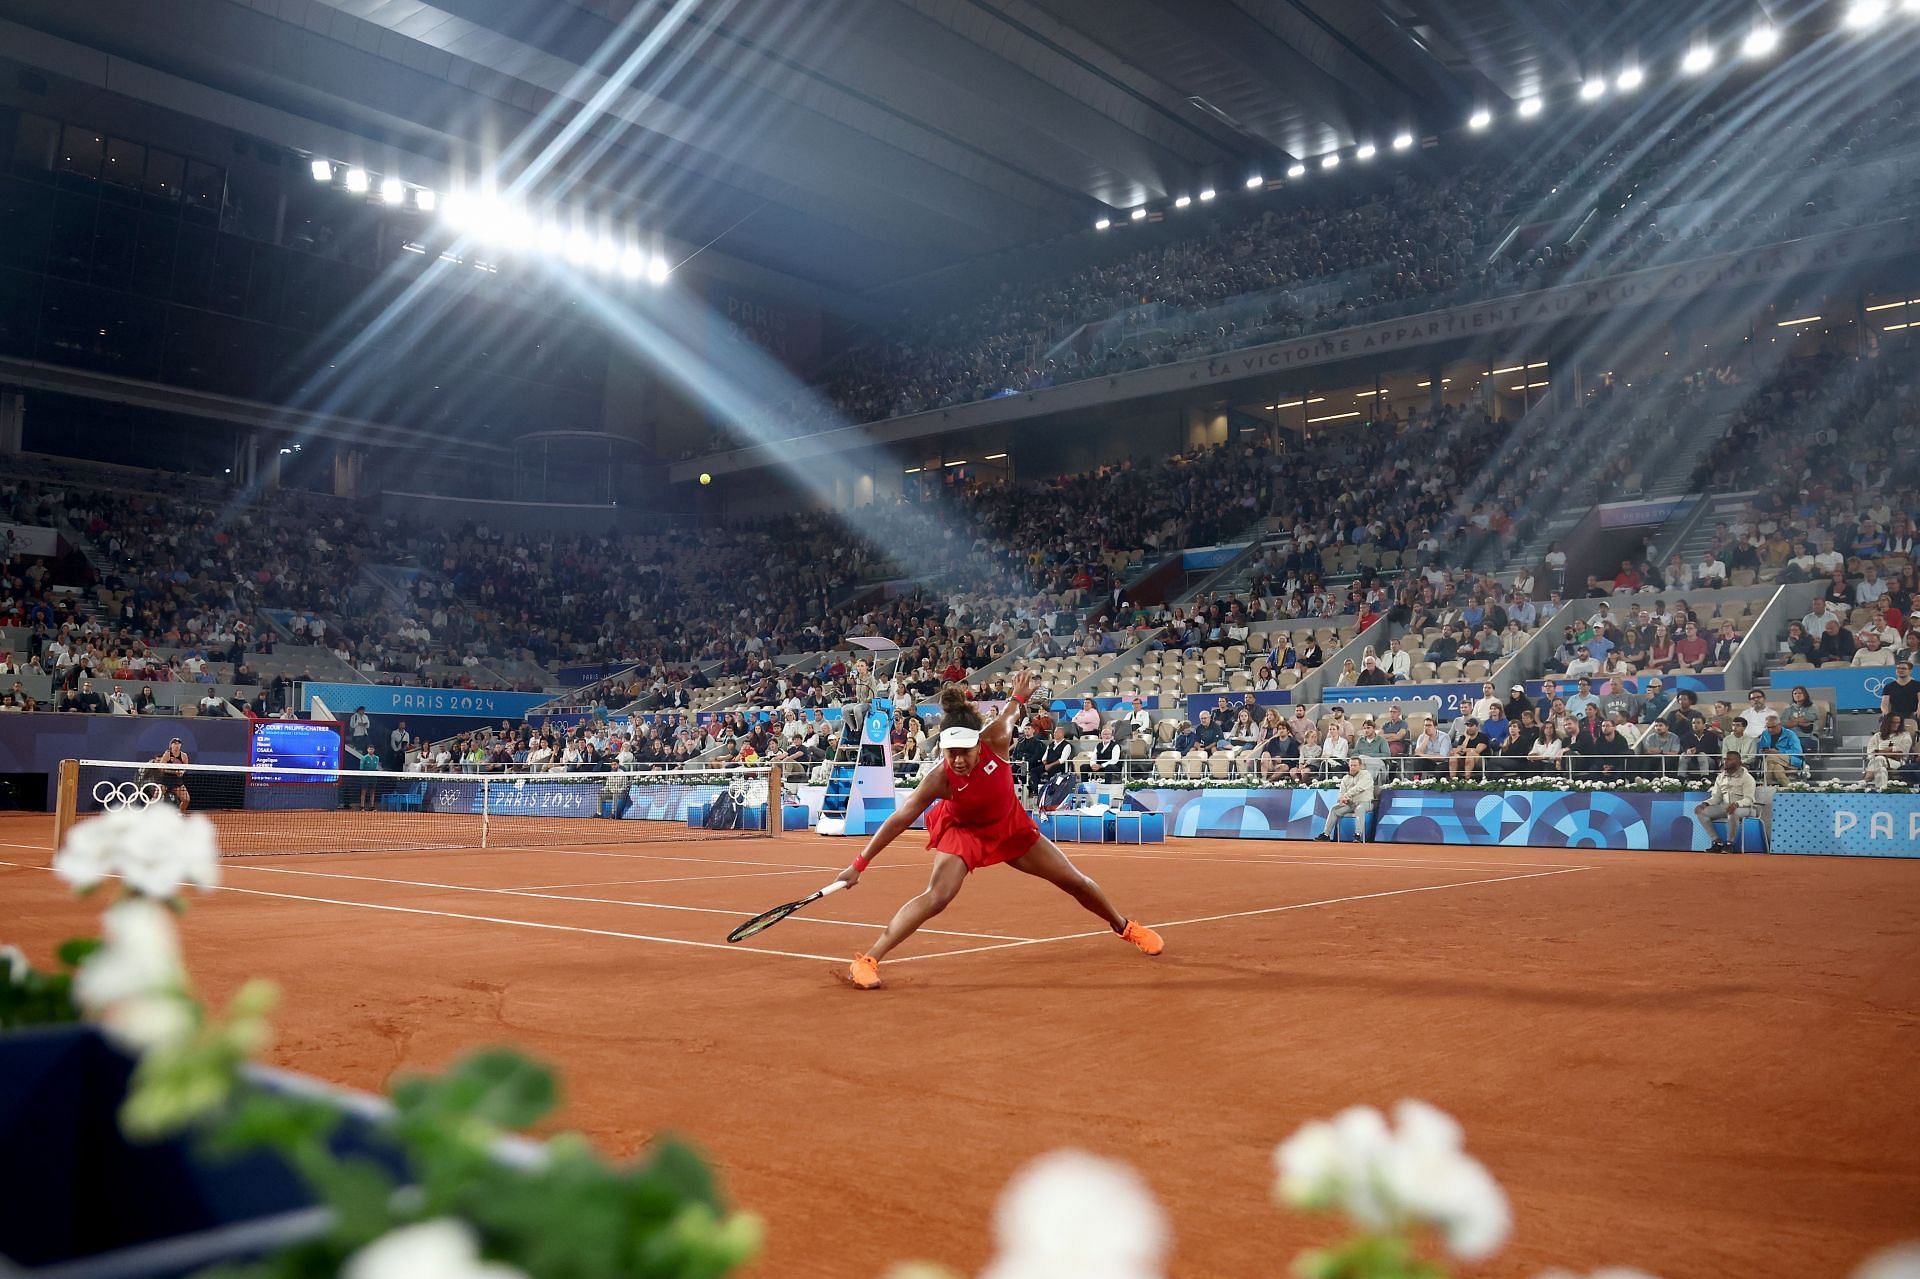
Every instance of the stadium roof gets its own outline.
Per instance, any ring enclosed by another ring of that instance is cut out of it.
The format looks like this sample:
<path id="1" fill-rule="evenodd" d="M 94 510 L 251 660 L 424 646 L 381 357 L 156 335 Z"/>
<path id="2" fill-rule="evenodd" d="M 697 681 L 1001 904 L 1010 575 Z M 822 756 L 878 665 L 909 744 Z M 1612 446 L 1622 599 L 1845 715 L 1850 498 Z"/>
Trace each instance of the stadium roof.
<path id="1" fill-rule="evenodd" d="M 7 0 L 7 18 L 222 93 L 213 97 L 295 120 L 318 121 L 369 143 L 363 162 L 380 171 L 409 157 L 469 171 L 528 132 L 547 140 L 573 121 L 592 123 L 558 148 L 537 192 L 588 203 L 653 230 L 839 290 L 854 291 L 1087 226 L 1096 215 L 1213 186 L 1238 190 L 1248 174 L 1397 132 L 1454 129 L 1472 108 L 1565 91 L 1600 65 L 1669 48 L 1707 27 L 1744 27 L 1752 6 L 1726 0 L 1212 0 L 330 0 L 168 0 L 162 22 L 150 0 Z M 234 126 L 297 148 L 255 119 Z"/>

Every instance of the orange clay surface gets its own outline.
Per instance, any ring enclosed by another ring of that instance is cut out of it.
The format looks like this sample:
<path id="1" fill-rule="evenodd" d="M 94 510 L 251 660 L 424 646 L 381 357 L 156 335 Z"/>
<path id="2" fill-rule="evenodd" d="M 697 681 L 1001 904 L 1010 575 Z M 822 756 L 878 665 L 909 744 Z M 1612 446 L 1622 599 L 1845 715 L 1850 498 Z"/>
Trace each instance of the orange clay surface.
<path id="1" fill-rule="evenodd" d="M 1134 1163 L 1168 1207 L 1177 1237 L 1173 1275 L 1268 1279 L 1325 1230 L 1270 1206 L 1271 1149 L 1303 1121 L 1352 1104 L 1421 1096 L 1454 1113 L 1515 1204 L 1515 1235 L 1503 1254 L 1463 1275 L 1531 1276 L 1548 1265 L 1634 1264 L 1670 1279 L 1843 1276 L 1871 1248 L 1920 1234 L 1920 862 L 1587 851 L 1185 840 L 1141 848 L 1066 846 L 1119 904 L 1164 931 L 1166 954 L 1143 958 L 1051 887 L 1006 867 L 979 872 L 951 909 L 882 968 L 886 990 L 856 993 L 832 975 L 925 878 L 924 836 L 911 832 L 850 892 L 831 897 L 739 948 L 722 944 L 735 920 L 824 884 L 856 845 L 818 837 L 232 859 L 224 889 L 196 902 L 184 925 L 195 974 L 216 1000 L 257 974 L 285 988 L 272 1062 L 376 1091 L 398 1070 L 435 1068 L 474 1046 L 510 1040 L 561 1065 L 569 1088 L 564 1120 L 624 1156 L 666 1129 L 689 1134 L 720 1164 L 734 1200 L 767 1218 L 769 1245 L 756 1277 L 869 1279 L 897 1259 L 934 1258 L 972 1273 L 989 1255 L 991 1206 L 1008 1176 L 1035 1154 L 1070 1144 Z M 50 818 L 0 816 L 0 932 L 43 962 L 59 938 L 92 929 L 93 914 L 48 874 Z"/>

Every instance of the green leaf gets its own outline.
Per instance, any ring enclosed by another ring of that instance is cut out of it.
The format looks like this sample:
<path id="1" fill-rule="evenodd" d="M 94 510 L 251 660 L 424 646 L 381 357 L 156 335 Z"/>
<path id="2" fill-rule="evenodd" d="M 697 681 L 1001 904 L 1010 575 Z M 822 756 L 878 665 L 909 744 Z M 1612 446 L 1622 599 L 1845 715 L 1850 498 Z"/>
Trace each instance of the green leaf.
<path id="1" fill-rule="evenodd" d="M 69 969 L 76 969 L 103 944 L 99 938 L 72 938 L 60 944 L 56 951 L 56 957 L 61 964 Z"/>
<path id="2" fill-rule="evenodd" d="M 538 1122 L 555 1108 L 559 1097 L 553 1072 L 543 1064 L 511 1049 L 491 1049 L 476 1053 L 456 1064 L 442 1079 L 394 1093 L 402 1109 L 435 1112 L 440 1120 L 471 1119 L 504 1130 L 520 1130 Z"/>

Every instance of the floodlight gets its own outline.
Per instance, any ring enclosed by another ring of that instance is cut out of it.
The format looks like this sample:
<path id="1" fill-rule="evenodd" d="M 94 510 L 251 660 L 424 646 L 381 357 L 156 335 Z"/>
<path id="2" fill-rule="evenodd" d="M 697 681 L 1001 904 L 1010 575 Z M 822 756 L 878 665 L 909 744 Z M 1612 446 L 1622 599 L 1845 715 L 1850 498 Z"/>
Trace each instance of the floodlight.
<path id="1" fill-rule="evenodd" d="M 331 163 L 324 159 L 313 159 L 310 165 L 310 170 L 314 180 L 320 182 L 331 182 L 333 177 L 333 171 Z"/>
<path id="2" fill-rule="evenodd" d="M 1885 0 L 1852 0 L 1845 17 L 1845 24 L 1849 27 L 1858 30 L 1865 30 L 1878 24 L 1886 16 L 1887 6 Z"/>
<path id="3" fill-rule="evenodd" d="M 1624 92 L 1630 92 L 1641 86 L 1644 82 L 1644 72 L 1636 65 L 1631 65 L 1622 70 L 1615 82 L 1616 88 Z"/>
<path id="4" fill-rule="evenodd" d="M 357 167 L 351 167 L 346 171 L 345 182 L 348 190 L 357 194 L 366 192 L 369 186 L 369 176 L 366 171 Z"/>
<path id="5" fill-rule="evenodd" d="M 1742 51 L 1745 57 L 1756 59 L 1770 55 L 1777 48 L 1779 41 L 1779 33 L 1771 24 L 1762 23 L 1754 26 L 1743 42 Z"/>
<path id="6" fill-rule="evenodd" d="M 1714 49 L 1709 45 L 1703 42 L 1693 44 L 1681 60 L 1681 69 L 1686 75 L 1697 75 L 1703 73 L 1714 63 Z"/>

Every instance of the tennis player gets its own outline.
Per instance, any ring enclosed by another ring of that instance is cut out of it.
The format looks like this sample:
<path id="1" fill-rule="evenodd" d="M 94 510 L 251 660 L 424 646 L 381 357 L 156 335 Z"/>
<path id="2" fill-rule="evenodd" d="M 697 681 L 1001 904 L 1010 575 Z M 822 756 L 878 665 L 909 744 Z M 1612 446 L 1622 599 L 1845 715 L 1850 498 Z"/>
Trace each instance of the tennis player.
<path id="1" fill-rule="evenodd" d="M 185 769 L 167 766 L 187 764 L 191 761 L 182 748 L 180 737 L 174 737 L 165 751 L 150 761 L 155 766 L 164 795 L 171 797 L 182 813 L 187 812 L 191 802 L 191 795 L 186 786 Z"/>
<path id="2" fill-rule="evenodd" d="M 1034 687 L 1032 672 L 1023 670 L 1014 678 L 1011 702 L 988 724 L 962 687 L 950 684 L 942 691 L 941 766 L 930 771 L 911 794 L 871 837 L 862 854 L 837 878 L 851 888 L 874 858 L 928 809 L 928 841 L 935 859 L 928 889 L 903 905 L 869 952 L 855 957 L 847 973 L 852 984 L 865 990 L 881 986 L 877 965 L 892 950 L 950 904 L 972 871 L 1003 863 L 1054 884 L 1107 923 L 1115 933 L 1147 955 L 1161 954 L 1164 942 L 1154 931 L 1119 914 L 1094 880 L 1076 868 L 1052 841 L 1042 836 L 1017 797 L 1008 753 L 1014 723 Z"/>

